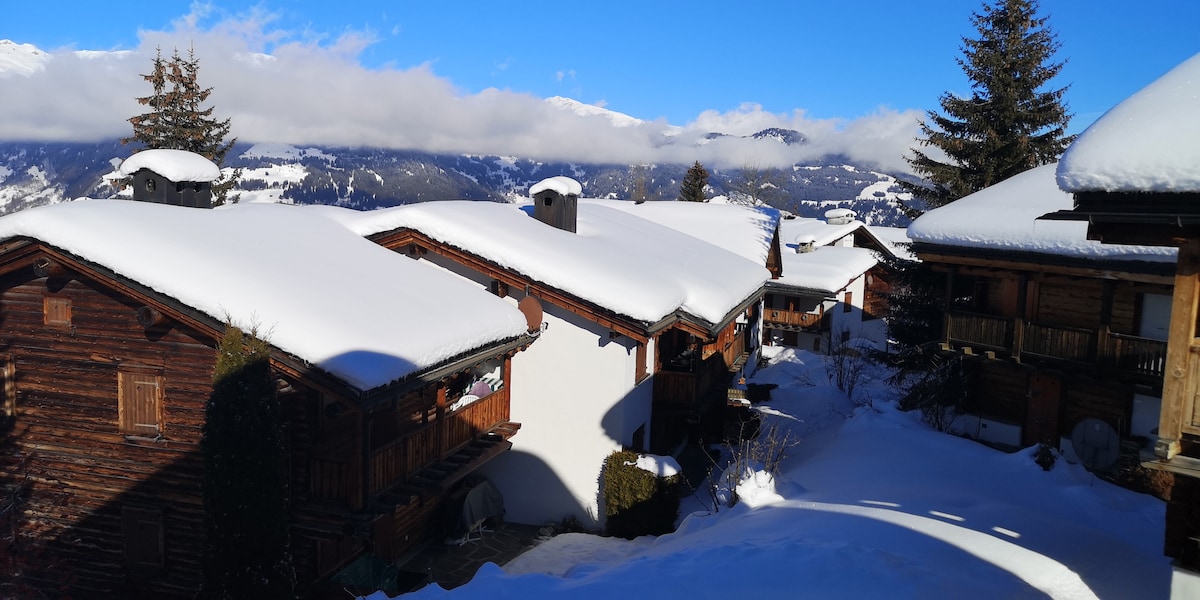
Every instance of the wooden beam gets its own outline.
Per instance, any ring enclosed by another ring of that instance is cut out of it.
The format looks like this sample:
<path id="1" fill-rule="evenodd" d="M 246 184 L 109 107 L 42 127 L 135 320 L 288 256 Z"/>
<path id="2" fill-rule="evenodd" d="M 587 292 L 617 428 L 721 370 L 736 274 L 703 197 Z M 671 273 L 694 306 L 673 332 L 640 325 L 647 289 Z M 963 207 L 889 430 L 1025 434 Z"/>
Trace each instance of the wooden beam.
<path id="1" fill-rule="evenodd" d="M 1171 285 L 1173 281 L 1172 275 L 1131 271 L 1121 269 L 1049 264 L 1023 260 L 1013 260 L 1001 258 L 985 258 L 924 251 L 918 254 L 918 258 L 933 265 L 935 269 L 940 270 L 939 265 L 959 265 L 987 269 L 999 269 L 1013 271 L 1025 271 L 1033 273 L 1043 273 L 1102 279 L 1117 279 L 1125 281 L 1166 285 Z M 1157 263 L 1145 263 L 1152 266 Z"/>
<path id="2" fill-rule="evenodd" d="M 1192 239 L 1180 247 L 1174 285 L 1160 422 L 1155 451 L 1158 456 L 1169 460 L 1179 453 L 1185 417 L 1190 421 L 1192 404 L 1198 374 L 1191 372 L 1191 348 L 1196 335 L 1198 288 L 1200 282 L 1200 239 Z"/>

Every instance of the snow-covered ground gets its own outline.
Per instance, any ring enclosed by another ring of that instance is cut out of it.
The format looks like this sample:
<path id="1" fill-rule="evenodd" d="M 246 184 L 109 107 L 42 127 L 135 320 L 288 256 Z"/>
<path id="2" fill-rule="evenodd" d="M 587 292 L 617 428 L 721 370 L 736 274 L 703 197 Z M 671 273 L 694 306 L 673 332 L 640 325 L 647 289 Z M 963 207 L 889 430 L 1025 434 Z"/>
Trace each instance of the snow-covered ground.
<path id="1" fill-rule="evenodd" d="M 486 564 L 471 582 L 448 592 L 434 584 L 406 597 L 472 599 L 556 597 L 585 598 L 961 598 L 1150 599 L 1168 597 L 1171 569 L 1161 552 L 1165 507 L 1161 501 L 1099 481 L 1081 467 L 1059 460 L 1048 473 L 1035 464 L 1030 450 L 1008 454 L 928 428 L 916 415 L 896 411 L 891 390 L 873 380 L 858 385 L 854 403 L 829 383 L 822 356 L 788 350 L 778 354 L 751 382 L 779 384 L 762 412 L 801 441 L 790 450 L 778 481 L 740 487 L 742 502 L 714 513 L 704 507 L 709 494 L 701 492 L 684 504 L 685 517 L 676 533 L 631 541 L 570 533 L 549 539 L 502 568 Z"/>

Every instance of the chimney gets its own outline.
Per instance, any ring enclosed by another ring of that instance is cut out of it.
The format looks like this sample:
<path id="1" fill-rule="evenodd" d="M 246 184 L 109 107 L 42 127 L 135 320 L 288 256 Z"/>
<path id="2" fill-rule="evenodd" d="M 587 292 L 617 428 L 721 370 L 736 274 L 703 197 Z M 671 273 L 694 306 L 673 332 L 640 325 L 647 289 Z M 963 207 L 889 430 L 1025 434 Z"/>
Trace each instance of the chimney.
<path id="1" fill-rule="evenodd" d="M 534 217 L 545 224 L 570 232 L 576 232 L 578 198 L 582 191 L 581 184 L 575 180 L 564 176 L 556 176 L 541 181 L 530 188 L 530 192 L 534 202 Z"/>
<path id="2" fill-rule="evenodd" d="M 816 237 L 810 234 L 803 234 L 796 239 L 796 254 L 812 252 L 815 248 Z"/>
<path id="3" fill-rule="evenodd" d="M 153 149 L 138 152 L 121 163 L 119 170 L 120 174 L 131 179 L 134 200 L 178 206 L 201 208 L 212 208 L 212 182 L 220 178 L 220 169 L 212 162 L 200 155 L 180 150 L 162 149 Z"/>
<path id="4" fill-rule="evenodd" d="M 845 225 L 854 221 L 857 216 L 855 212 L 849 209 L 843 208 L 836 208 L 830 210 L 825 213 L 825 218 L 828 225 Z"/>

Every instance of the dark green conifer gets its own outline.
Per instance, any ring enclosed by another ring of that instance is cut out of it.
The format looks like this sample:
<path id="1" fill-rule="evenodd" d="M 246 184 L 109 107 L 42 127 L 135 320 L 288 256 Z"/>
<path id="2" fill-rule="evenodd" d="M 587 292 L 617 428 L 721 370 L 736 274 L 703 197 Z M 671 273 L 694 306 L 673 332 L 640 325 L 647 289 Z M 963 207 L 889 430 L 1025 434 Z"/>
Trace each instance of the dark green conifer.
<path id="1" fill-rule="evenodd" d="M 207 404 L 201 447 L 205 469 L 203 500 L 205 523 L 205 541 L 202 557 L 203 583 L 200 596 L 206 599 L 262 598 L 267 599 L 294 598 L 295 574 L 289 550 L 287 478 L 282 429 L 283 421 L 270 366 L 268 344 L 254 335 L 229 325 L 218 346 L 212 393 Z"/>
<path id="2" fill-rule="evenodd" d="M 701 202 L 707 202 L 704 190 L 708 182 L 709 173 L 697 160 L 693 166 L 688 169 L 681 184 L 678 200 L 682 201 Z"/>
<path id="3" fill-rule="evenodd" d="M 995 4 L 985 4 L 981 13 L 972 13 L 972 22 L 980 34 L 978 39 L 963 38 L 963 57 L 956 59 L 971 83 L 972 94 L 963 98 L 946 91 L 939 100 L 944 114 L 931 110 L 921 124 L 922 137 L 917 140 L 924 146 L 933 147 L 948 158 L 946 163 L 919 150 L 906 158 L 916 174 L 924 178 L 926 183 L 900 183 L 928 208 L 938 207 L 1032 168 L 1055 161 L 1075 137 L 1065 134 L 1071 117 L 1062 99 L 1067 87 L 1045 90 L 1046 84 L 1062 70 L 1063 63 L 1052 60 L 1060 46 L 1045 17 L 1038 16 L 1037 0 L 995 0 Z"/>
<path id="4" fill-rule="evenodd" d="M 231 119 L 218 120 L 213 117 L 213 106 L 204 107 L 213 88 L 201 88 L 198 82 L 199 63 L 193 50 L 189 50 L 187 59 L 183 59 L 176 50 L 169 60 L 163 60 L 161 52 L 156 53 L 151 73 L 141 75 L 153 87 L 150 96 L 136 98 L 138 103 L 149 108 L 148 112 L 129 118 L 134 135 L 122 139 L 122 144 L 136 143 L 143 149 L 178 149 L 197 153 L 211 160 L 219 167 L 223 167 L 227 153 L 233 148 L 236 138 L 225 141 L 231 130 Z M 231 199 L 229 193 L 240 178 L 240 169 L 224 175 L 213 186 L 214 205 L 220 205 Z"/>

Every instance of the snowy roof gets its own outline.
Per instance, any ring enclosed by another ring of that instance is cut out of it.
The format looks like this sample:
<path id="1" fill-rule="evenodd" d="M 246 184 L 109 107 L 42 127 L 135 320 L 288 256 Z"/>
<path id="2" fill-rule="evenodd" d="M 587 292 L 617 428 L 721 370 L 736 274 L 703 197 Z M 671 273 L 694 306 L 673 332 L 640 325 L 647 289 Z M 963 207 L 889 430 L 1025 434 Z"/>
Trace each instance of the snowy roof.
<path id="1" fill-rule="evenodd" d="M 1078 258 L 1156 262 L 1173 262 L 1177 253 L 1173 248 L 1106 244 L 1087 239 L 1087 223 L 1080 221 L 1060 221 L 1036 220 L 1046 213 L 1073 208 L 1073 197 L 1059 189 L 1055 181 L 1055 163 L 1035 168 L 924 214 L 909 226 L 908 235 L 915 242 L 947 246 L 1037 253 Z"/>
<path id="2" fill-rule="evenodd" d="M 876 255 L 872 250 L 865 248 L 833 246 L 820 246 L 810 252 L 798 253 L 789 251 L 782 254 L 783 264 L 783 276 L 769 283 L 773 286 L 784 286 L 808 289 L 833 294 L 841 290 L 878 263 Z"/>
<path id="3" fill-rule="evenodd" d="M 572 295 L 638 321 L 654 324 L 678 310 L 711 323 L 718 323 L 745 300 L 758 291 L 770 274 L 761 263 L 754 263 L 714 245 L 601 202 L 580 202 L 576 233 L 560 230 L 534 219 L 516 205 L 465 201 L 438 201 L 365 212 L 321 209 L 363 236 L 404 228 L 411 229 Z"/>
<path id="4" fill-rule="evenodd" d="M 531 186 L 529 194 L 532 196 L 546 190 L 552 190 L 563 196 L 573 195 L 578 196 L 582 193 L 582 187 L 579 182 L 571 178 L 563 176 L 555 176 L 543 180 Z"/>
<path id="5" fill-rule="evenodd" d="M 203 156 L 188 151 L 169 149 L 151 149 L 138 152 L 123 161 L 119 168 L 121 175 L 130 176 L 143 169 L 148 169 L 172 181 L 179 182 L 210 182 L 219 179 L 221 175 L 220 170 L 215 164 Z"/>
<path id="6" fill-rule="evenodd" d="M 1071 192 L 1094 191 L 1120 192 L 1139 191 L 1164 192 L 1200 192 L 1200 54 L 1197 54 L 1111 109 L 1080 135 L 1064 154 L 1058 168 L 1058 183 L 1062 189 Z"/>
<path id="7" fill-rule="evenodd" d="M 227 319 L 244 328 L 256 323 L 272 345 L 321 368 L 364 391 L 422 371 L 470 351 L 521 335 L 527 323 L 518 309 L 466 281 L 404 257 L 368 241 L 329 220 L 292 206 L 261 204 L 202 210 L 123 200 L 82 200 L 26 210 L 0 218 L 0 239 L 23 236 L 40 240 L 137 282 L 221 321 Z"/>
<path id="8" fill-rule="evenodd" d="M 911 239 L 908 238 L 907 228 L 899 227 L 889 227 L 869 225 L 865 228 L 887 249 L 894 255 L 905 260 L 916 260 L 915 255 L 911 251 Z"/>
<path id="9" fill-rule="evenodd" d="M 865 226 L 862 221 L 854 220 L 844 224 L 828 224 L 825 220 L 812 218 L 781 219 L 780 226 L 781 241 L 785 255 L 788 250 L 785 246 L 791 246 L 793 250 L 798 240 L 803 239 L 807 242 L 810 238 L 816 246 L 825 246 L 833 243 Z"/>
<path id="10" fill-rule="evenodd" d="M 761 265 L 766 262 L 780 217 L 779 211 L 774 208 L 678 201 L 662 201 L 638 203 L 628 201 L 600 200 L 589 199 L 585 202 L 605 205 L 674 229 L 711 243 Z"/>

